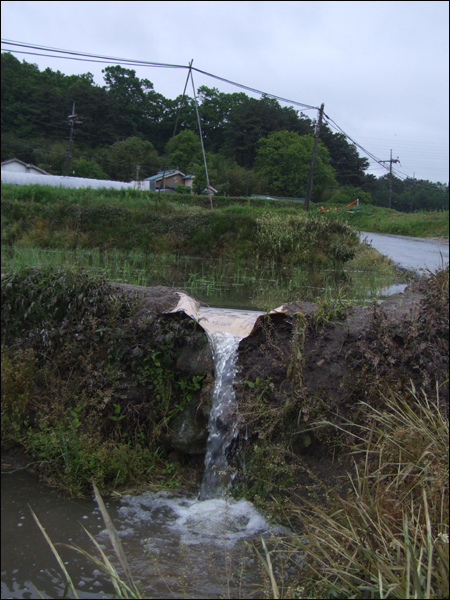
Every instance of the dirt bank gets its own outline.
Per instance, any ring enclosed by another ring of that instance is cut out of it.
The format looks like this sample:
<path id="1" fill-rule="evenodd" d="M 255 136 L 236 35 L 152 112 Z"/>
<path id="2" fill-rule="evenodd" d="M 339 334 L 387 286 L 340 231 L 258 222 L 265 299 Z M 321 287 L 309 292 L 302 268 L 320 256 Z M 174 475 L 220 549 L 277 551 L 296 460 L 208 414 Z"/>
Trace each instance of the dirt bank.
<path id="1" fill-rule="evenodd" d="M 436 383 L 440 384 L 439 402 L 448 409 L 448 268 L 427 279 L 423 279 L 382 303 L 370 307 L 322 306 L 303 302 L 285 304 L 285 314 L 264 317 L 258 321 L 251 335 L 241 342 L 239 356 L 241 383 L 237 385 L 241 426 L 240 448 L 235 462 L 241 467 L 239 484 L 254 500 L 278 494 L 320 500 L 341 485 L 352 462 L 349 452 L 354 441 L 352 434 L 368 424 L 362 402 L 383 409 L 385 397 L 395 392 L 408 399 L 412 383 L 431 398 L 436 397 Z"/>

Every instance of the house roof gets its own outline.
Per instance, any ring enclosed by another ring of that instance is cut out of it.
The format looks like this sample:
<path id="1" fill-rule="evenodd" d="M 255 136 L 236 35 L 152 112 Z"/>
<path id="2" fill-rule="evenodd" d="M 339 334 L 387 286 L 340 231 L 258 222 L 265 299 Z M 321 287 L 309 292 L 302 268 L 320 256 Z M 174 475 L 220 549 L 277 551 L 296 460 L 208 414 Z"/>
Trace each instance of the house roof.
<path id="1" fill-rule="evenodd" d="M 155 175 L 151 177 L 146 178 L 145 180 L 148 181 L 162 179 L 163 176 L 166 177 L 177 174 L 179 174 L 183 177 L 185 177 L 185 174 L 183 173 L 178 169 L 169 169 L 165 171 L 165 174 L 162 170 Z"/>
<path id="2" fill-rule="evenodd" d="M 37 171 L 42 174 L 46 175 L 50 175 L 51 174 L 42 169 L 36 166 L 31 163 L 26 163 L 16 158 L 12 158 L 1 162 L 1 166 L 13 163 L 18 163 L 27 168 L 32 168 L 32 169 Z"/>

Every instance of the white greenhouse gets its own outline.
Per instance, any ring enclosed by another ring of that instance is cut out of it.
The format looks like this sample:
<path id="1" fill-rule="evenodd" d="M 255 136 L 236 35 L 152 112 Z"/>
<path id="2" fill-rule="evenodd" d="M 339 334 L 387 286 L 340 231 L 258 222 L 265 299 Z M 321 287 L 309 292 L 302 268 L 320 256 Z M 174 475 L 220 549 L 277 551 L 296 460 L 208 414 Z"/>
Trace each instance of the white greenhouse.
<path id="1" fill-rule="evenodd" d="M 78 177 L 69 177 L 53 175 L 45 175 L 29 173 L 24 173 L 5 170 L 1 170 L 1 182 L 6 183 L 20 185 L 28 185 L 32 184 L 45 185 L 49 185 L 54 187 L 73 188 L 92 188 L 135 189 L 135 182 L 128 183 L 118 181 L 102 180 Z"/>

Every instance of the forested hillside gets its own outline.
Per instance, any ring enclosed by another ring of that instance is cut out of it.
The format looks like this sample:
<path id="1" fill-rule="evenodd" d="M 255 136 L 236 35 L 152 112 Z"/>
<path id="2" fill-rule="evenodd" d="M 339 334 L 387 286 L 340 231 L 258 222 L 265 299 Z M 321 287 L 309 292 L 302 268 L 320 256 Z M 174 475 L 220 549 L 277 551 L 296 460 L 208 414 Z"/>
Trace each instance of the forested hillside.
<path id="1" fill-rule="evenodd" d="M 1 113 L 2 123 L 2 161 L 14 157 L 34 164 L 53 174 L 65 174 L 67 141 L 69 136 L 69 117 L 74 101 L 79 123 L 75 123 L 70 175 L 128 181 L 136 178 L 136 164 L 141 179 L 156 174 L 164 165 L 195 174 L 197 188 L 202 190 L 205 181 L 194 99 L 188 96 L 169 99 L 155 91 L 150 80 L 138 78 L 134 70 L 111 65 L 104 69 L 104 86 L 95 85 L 91 73 L 68 76 L 50 69 L 40 71 L 37 65 L 20 61 L 8 53 L 2 53 Z M 235 196 L 257 193 L 304 197 L 312 150 L 314 121 L 291 107 L 283 107 L 275 100 L 267 97 L 251 98 L 244 93 L 222 93 L 217 89 L 203 86 L 198 89 L 199 108 L 211 184 L 223 194 Z M 322 126 L 314 179 L 313 200 L 318 202 L 343 203 L 360 197 L 362 201 L 388 206 L 388 180 L 383 176 L 378 179 L 365 173 L 369 163 L 341 133 L 334 133 L 325 122 Z M 409 179 L 403 181 L 394 177 L 392 206 L 398 210 L 439 209 L 448 207 L 448 197 L 443 185 Z M 173 141 L 169 158 L 169 148 L 180 103 L 181 107 L 177 133 Z"/>

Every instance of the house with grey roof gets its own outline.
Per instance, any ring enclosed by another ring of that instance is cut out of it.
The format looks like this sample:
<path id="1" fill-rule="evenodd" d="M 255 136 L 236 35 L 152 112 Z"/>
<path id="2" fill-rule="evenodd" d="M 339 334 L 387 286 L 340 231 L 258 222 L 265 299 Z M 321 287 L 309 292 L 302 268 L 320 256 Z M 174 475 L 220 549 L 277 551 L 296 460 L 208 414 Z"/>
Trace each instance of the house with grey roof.
<path id="1" fill-rule="evenodd" d="M 44 175 L 50 175 L 49 173 L 42 169 L 30 163 L 26 163 L 16 158 L 12 158 L 4 161 L 1 164 L 1 171 L 9 171 L 19 173 L 37 174 Z"/>

